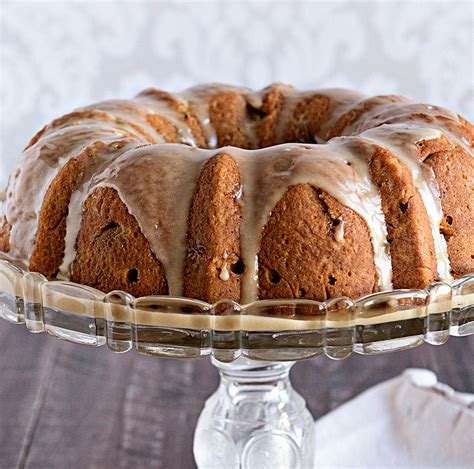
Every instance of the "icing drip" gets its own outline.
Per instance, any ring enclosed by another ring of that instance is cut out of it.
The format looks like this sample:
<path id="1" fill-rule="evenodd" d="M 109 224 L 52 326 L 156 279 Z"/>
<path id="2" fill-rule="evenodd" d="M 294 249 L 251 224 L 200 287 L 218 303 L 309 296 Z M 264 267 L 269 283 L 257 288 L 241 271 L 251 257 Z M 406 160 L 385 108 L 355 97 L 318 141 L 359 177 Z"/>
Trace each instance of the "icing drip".
<path id="1" fill-rule="evenodd" d="M 447 123 L 454 123 L 458 125 L 459 121 L 456 114 L 448 110 L 435 106 L 429 106 L 414 102 L 401 96 L 397 96 L 397 102 L 389 103 L 382 106 L 378 106 L 371 110 L 362 114 L 350 127 L 351 135 L 359 134 L 366 130 L 375 128 L 383 124 L 395 124 L 399 123 L 414 124 L 435 128 L 444 129 Z"/>
<path id="2" fill-rule="evenodd" d="M 367 163 L 363 155 L 368 144 L 360 139 L 349 138 L 333 140 L 325 146 L 287 144 L 251 152 L 234 149 L 231 154 L 240 166 L 243 189 L 241 201 L 242 207 L 242 217 L 240 233 L 242 258 L 246 268 L 242 277 L 242 303 L 248 303 L 258 298 L 258 255 L 262 231 L 273 208 L 290 186 L 307 183 L 328 193 L 363 217 L 369 230 L 373 244 L 375 264 L 381 289 L 391 289 L 391 265 L 388 252 L 387 233 L 378 190 L 371 182 Z"/>
<path id="3" fill-rule="evenodd" d="M 48 130 L 46 135 L 24 152 L 20 163 L 16 171 L 10 179 L 4 210 L 8 220 L 12 225 L 10 236 L 11 251 L 10 255 L 22 262 L 28 264 L 37 230 L 38 220 L 45 193 L 47 189 L 63 165 L 71 158 L 78 155 L 82 150 L 95 141 L 115 141 L 121 138 L 134 138 L 133 134 L 125 129 L 121 130 L 103 125 L 95 125 L 87 123 L 68 127 Z"/>
<path id="4" fill-rule="evenodd" d="M 228 261 L 227 263 L 228 255 L 226 251 L 223 256 L 224 260 L 219 276 L 219 278 L 223 281 L 228 281 L 230 278 L 230 273 L 228 267 Z"/>
<path id="5" fill-rule="evenodd" d="M 186 253 L 187 218 L 197 179 L 204 163 L 209 157 L 209 152 L 176 144 L 152 145 L 133 150 L 133 156 L 125 153 L 94 178 L 89 189 L 89 194 L 97 187 L 113 187 L 129 210 L 135 217 L 157 259 L 162 263 L 166 273 L 170 295 L 177 296 L 182 295 L 182 275 Z M 146 189 L 152 187 L 160 188 L 156 191 Z M 140 179 L 136 179 L 138 174 Z"/>
<path id="6" fill-rule="evenodd" d="M 179 296 L 182 292 L 182 274 L 186 252 L 187 218 L 197 178 L 206 160 L 220 153 L 230 154 L 238 163 L 241 172 L 242 188 L 241 195 L 237 197 L 242 207 L 242 218 L 240 231 L 242 260 L 246 267 L 242 277 L 242 302 L 247 303 L 258 298 L 258 256 L 262 231 L 274 206 L 289 187 L 296 184 L 308 183 L 327 192 L 365 218 L 373 242 L 375 263 L 381 289 L 391 288 L 390 260 L 387 253 L 386 230 L 378 192 L 370 180 L 364 153 L 368 144 L 360 139 L 346 138 L 334 141 L 325 146 L 286 144 L 275 147 L 253 151 L 227 147 L 214 151 L 209 151 L 169 144 L 147 146 L 133 151 L 133 159 L 128 152 L 119 157 L 100 174 L 95 177 L 89 189 L 90 194 L 96 187 L 106 186 L 116 189 L 120 197 L 137 220 L 155 255 L 162 263 L 166 272 L 170 294 Z M 230 275 L 225 257 L 220 273 L 220 278 L 225 281 Z M 145 187 L 160 187 L 159 191 L 146 191 Z M 142 175 L 139 183 L 132 175 Z"/>
<path id="7" fill-rule="evenodd" d="M 147 115 L 151 113 L 145 105 L 135 100 L 110 100 L 97 103 L 81 109 L 98 112 L 104 111 L 112 115 L 116 119 L 121 119 L 125 121 L 129 121 L 134 122 L 137 128 L 142 133 L 142 137 L 149 143 L 165 143 L 163 136 L 154 129 L 147 119 Z"/>
<path id="8" fill-rule="evenodd" d="M 286 130 L 286 123 L 290 121 L 293 115 L 296 106 L 299 100 L 303 97 L 303 93 L 296 90 L 291 86 L 286 85 L 282 85 L 283 87 L 282 91 L 284 96 L 275 131 L 275 142 L 281 143 L 285 141 L 284 137 Z"/>
<path id="9" fill-rule="evenodd" d="M 257 110 L 261 108 L 264 92 L 262 91 L 255 91 L 245 88 L 219 84 L 212 84 L 210 85 L 196 86 L 182 92 L 178 95 L 188 103 L 198 117 L 204 131 L 209 149 L 216 149 L 218 144 L 216 132 L 211 122 L 209 114 L 209 103 L 212 97 L 217 94 L 227 92 L 234 92 L 240 94 L 246 101 L 248 106 Z M 258 148 L 257 127 L 258 121 L 247 118 L 244 123 L 244 133 L 249 138 L 252 148 Z"/>
<path id="10" fill-rule="evenodd" d="M 127 134 L 132 134 L 141 139 L 146 135 L 141 128 L 132 122 L 116 116 L 109 112 L 94 109 L 84 108 L 82 110 L 78 110 L 54 120 L 50 123 L 39 133 L 42 140 L 53 134 L 58 135 L 62 135 L 61 131 L 65 129 L 71 132 L 70 127 L 80 127 L 80 129 L 93 131 L 99 129 L 98 135 L 101 135 L 100 129 L 110 129 L 118 133 L 122 131 Z M 34 140 L 34 144 L 29 144 L 27 149 L 29 149 L 38 142 Z"/>
<path id="11" fill-rule="evenodd" d="M 386 148 L 410 169 L 415 186 L 419 192 L 427 211 L 431 226 L 437 262 L 437 273 L 440 280 L 452 280 L 446 240 L 440 230 L 440 226 L 443 218 L 443 213 L 441 205 L 438 186 L 432 169 L 420 161 L 420 155 L 415 143 L 424 140 L 441 137 L 442 133 L 439 129 L 428 128 L 404 124 L 387 124 L 365 132 L 361 135 Z"/>
<path id="12" fill-rule="evenodd" d="M 195 86 L 180 93 L 179 96 L 187 102 L 196 114 L 201 124 L 205 134 L 208 148 L 213 149 L 217 148 L 217 135 L 215 129 L 211 123 L 209 112 L 209 102 L 212 96 L 218 93 L 228 91 L 234 91 L 240 93 L 250 91 L 245 88 L 236 87 L 215 83 L 213 84 Z"/>
<path id="13" fill-rule="evenodd" d="M 329 106 L 326 112 L 326 118 L 322 122 L 321 127 L 317 135 L 313 136 L 315 143 L 325 143 L 327 132 L 340 116 L 348 111 L 358 102 L 365 98 L 363 94 L 350 90 L 334 88 L 324 89 L 313 91 L 300 91 L 288 86 L 282 86 L 284 97 L 281 111 L 278 118 L 278 124 L 276 130 L 276 142 L 285 142 L 285 136 L 287 123 L 291 121 L 297 106 L 302 100 L 313 97 L 317 95 L 328 99 Z"/>
<path id="14" fill-rule="evenodd" d="M 60 266 L 59 271 L 58 278 L 65 279 L 69 278 L 69 271 L 70 265 L 74 259 L 76 254 L 75 245 L 78 233 L 80 228 L 81 218 L 80 208 L 82 205 L 83 200 L 84 188 L 87 184 L 86 182 L 80 190 L 76 191 L 71 195 L 69 211 L 66 221 L 66 225 L 65 248 L 63 260 Z"/>
<path id="15" fill-rule="evenodd" d="M 139 95 L 135 100 L 146 105 L 146 110 L 148 114 L 163 117 L 169 121 L 178 131 L 180 138 L 178 142 L 195 147 L 197 146 L 194 136 L 190 127 L 186 123 L 183 116 L 179 113 L 178 109 L 181 103 L 178 100 L 173 103 L 163 99 L 157 99 L 151 96 L 146 95 L 142 96 Z M 162 136 L 155 131 L 156 135 L 160 135 L 161 140 L 155 140 L 158 142 L 162 142 Z"/>
<path id="16" fill-rule="evenodd" d="M 69 205 L 68 214 L 66 220 L 66 225 L 65 248 L 63 260 L 59 269 L 59 278 L 68 279 L 70 272 L 70 267 L 75 257 L 76 253 L 75 243 L 79 233 L 82 216 L 82 205 L 88 194 L 88 190 L 91 179 L 94 174 L 99 172 L 103 169 L 104 165 L 110 163 L 126 152 L 136 147 L 136 142 L 132 141 L 122 141 L 110 142 L 105 148 L 101 148 L 97 153 L 88 158 L 84 174 L 82 178 L 83 182 L 79 188 L 72 193 Z"/>
<path id="17" fill-rule="evenodd" d="M 329 130 L 336 122 L 340 117 L 348 112 L 359 102 L 366 98 L 364 94 L 351 90 L 336 88 L 332 88 L 328 89 L 318 90 L 318 94 L 329 98 L 329 108 L 325 119 L 322 123 L 318 138 L 323 142 L 326 141 L 326 137 Z"/>

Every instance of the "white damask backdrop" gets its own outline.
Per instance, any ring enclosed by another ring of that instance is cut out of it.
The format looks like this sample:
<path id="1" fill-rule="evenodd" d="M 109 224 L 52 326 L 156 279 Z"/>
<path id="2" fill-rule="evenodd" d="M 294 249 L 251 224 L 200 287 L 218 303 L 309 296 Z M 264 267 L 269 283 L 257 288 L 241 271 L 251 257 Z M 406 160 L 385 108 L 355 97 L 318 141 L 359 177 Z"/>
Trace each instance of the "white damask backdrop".
<path id="1" fill-rule="evenodd" d="M 216 81 L 262 88 L 273 81 L 289 82 L 299 87 L 310 88 L 336 86 L 352 87 L 373 94 L 400 93 L 424 102 L 444 105 L 474 120 L 473 1 L 269 2 L 187 2 L 129 1 L 0 1 L 0 187 L 4 186 L 17 157 L 32 135 L 49 120 L 81 105 L 111 97 L 130 97 L 145 87 L 154 86 L 173 91 L 198 83 Z"/>

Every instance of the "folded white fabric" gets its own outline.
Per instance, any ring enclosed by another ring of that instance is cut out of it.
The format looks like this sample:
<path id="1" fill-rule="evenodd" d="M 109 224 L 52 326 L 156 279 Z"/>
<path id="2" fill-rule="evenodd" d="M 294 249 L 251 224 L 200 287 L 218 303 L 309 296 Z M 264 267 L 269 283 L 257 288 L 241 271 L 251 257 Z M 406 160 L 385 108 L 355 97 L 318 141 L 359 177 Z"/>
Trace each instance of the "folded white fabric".
<path id="1" fill-rule="evenodd" d="M 474 468 L 474 394 L 458 393 L 448 386 L 437 381 L 437 377 L 432 371 L 423 369 L 408 369 L 400 376 L 375 386 L 321 418 L 315 424 L 315 468 L 369 467 L 464 468 Z"/>

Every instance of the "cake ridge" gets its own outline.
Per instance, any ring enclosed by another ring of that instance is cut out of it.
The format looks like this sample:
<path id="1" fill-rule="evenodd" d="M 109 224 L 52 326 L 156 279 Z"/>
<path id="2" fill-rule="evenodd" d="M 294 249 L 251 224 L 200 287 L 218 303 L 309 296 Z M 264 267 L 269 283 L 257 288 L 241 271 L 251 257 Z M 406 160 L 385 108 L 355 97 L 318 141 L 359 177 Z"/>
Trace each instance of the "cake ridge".
<path id="1" fill-rule="evenodd" d="M 17 259 L 28 264 L 35 237 L 37 224 L 43 198 L 48 188 L 64 164 L 87 147 L 98 141 L 100 133 L 90 134 L 94 127 L 86 126 L 87 128 L 78 125 L 54 133 L 45 135 L 45 140 L 41 139 L 25 151 L 19 166 L 10 179 L 8 191 L 10 195 L 5 202 L 4 209 L 12 224 L 11 238 L 13 238 L 12 253 Z M 118 133 L 116 129 L 106 127 L 99 130 L 103 134 L 99 141 L 108 142 L 131 138 L 135 136 L 122 130 Z M 62 147 L 56 144 L 57 140 L 65 143 Z M 76 141 L 71 137 L 77 137 Z"/>
<path id="2" fill-rule="evenodd" d="M 78 186 L 74 187 L 70 196 L 69 206 L 66 221 L 66 229 L 64 255 L 59 269 L 58 276 L 65 279 L 69 278 L 70 272 L 70 267 L 74 259 L 76 253 L 75 244 L 79 233 L 81 221 L 81 207 L 89 193 L 89 187 L 96 173 L 100 172 L 103 168 L 105 164 L 110 164 L 128 151 L 137 149 L 136 141 L 123 139 L 112 142 L 105 147 L 106 152 L 110 149 L 115 151 L 112 155 L 108 154 L 101 154 L 89 156 L 87 163 Z M 99 142 L 95 142 L 84 149 L 85 152 L 92 149 Z M 81 158 L 80 154 L 75 158 Z"/>
<path id="3" fill-rule="evenodd" d="M 439 190 L 433 170 L 421 162 L 419 158 L 419 153 L 416 145 L 419 141 L 437 138 L 441 137 L 441 130 L 425 127 L 419 128 L 409 124 L 385 124 L 365 131 L 359 134 L 386 148 L 410 169 L 414 182 L 421 196 L 430 221 L 435 250 L 438 278 L 442 280 L 452 280 L 446 242 L 440 230 L 443 214 L 439 197 Z"/>
<path id="4" fill-rule="evenodd" d="M 179 196 L 185 201 L 179 213 L 187 213 L 191 204 L 193 189 L 192 183 L 206 161 L 223 154 L 230 155 L 237 163 L 241 173 L 243 190 L 239 200 L 242 206 L 242 218 L 240 234 L 242 242 L 242 258 L 247 268 L 243 275 L 243 297 L 247 303 L 256 300 L 258 269 L 259 235 L 268 220 L 268 215 L 286 190 L 293 185 L 307 183 L 319 188 L 342 200 L 345 205 L 362 215 L 367 222 L 373 242 L 380 289 L 391 289 L 391 283 L 384 217 L 380 205 L 380 197 L 370 178 L 368 168 L 362 152 L 358 152 L 353 148 L 364 141 L 357 137 L 341 137 L 323 147 L 311 145 L 283 144 L 274 146 L 270 149 L 246 150 L 230 147 L 224 147 L 214 150 L 197 149 L 176 144 L 159 144 L 142 147 L 139 151 L 132 149 L 124 153 L 108 166 L 104 172 L 96 175 L 82 201 L 98 187 L 109 187 L 115 189 L 122 201 L 137 220 L 142 230 L 150 241 L 153 251 L 168 273 L 170 294 L 180 297 L 182 290 L 177 273 L 182 270 L 187 224 L 181 220 L 174 229 L 176 234 L 169 236 L 162 233 L 158 236 L 152 232 L 155 220 L 150 213 L 141 214 L 142 206 L 154 208 L 152 201 L 144 202 L 148 196 L 140 185 L 134 180 L 129 187 L 126 171 L 131 169 L 132 174 L 142 174 L 133 166 L 143 158 L 151 173 L 157 174 L 163 167 L 168 168 L 174 164 L 182 167 L 173 174 L 180 174 L 185 168 L 192 176 L 186 185 L 186 192 L 173 181 L 168 181 L 166 174 L 161 181 L 154 180 L 152 185 L 159 186 L 168 201 L 174 201 Z M 137 184 L 141 188 L 138 203 L 133 192 Z M 117 172 L 123 172 L 125 176 L 120 184 L 115 183 L 118 176 Z M 160 222 L 158 230 L 172 223 Z M 256 197 L 257 191 L 261 191 L 265 196 Z M 172 260 L 168 258 L 167 253 L 174 253 Z M 129 152 L 133 152 L 133 158 L 129 158 Z"/>

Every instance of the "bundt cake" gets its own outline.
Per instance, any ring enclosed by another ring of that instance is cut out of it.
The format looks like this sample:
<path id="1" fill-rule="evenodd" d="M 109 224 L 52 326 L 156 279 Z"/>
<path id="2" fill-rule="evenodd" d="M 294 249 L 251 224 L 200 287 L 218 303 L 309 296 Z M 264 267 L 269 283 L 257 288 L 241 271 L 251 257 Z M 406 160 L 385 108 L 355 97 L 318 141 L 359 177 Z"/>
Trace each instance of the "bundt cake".
<path id="1" fill-rule="evenodd" d="M 353 91 L 334 89 L 301 92 L 283 84 L 274 84 L 261 91 L 223 85 L 196 86 L 177 95 L 149 88 L 130 100 L 112 100 L 84 107 L 51 122 L 32 138 L 8 184 L 0 228 L 0 251 L 51 279 L 67 279 L 105 291 L 124 290 L 136 296 L 156 294 L 191 297 L 213 303 L 224 298 L 244 303 L 258 299 L 299 298 L 322 300 L 338 296 L 356 297 L 391 288 L 423 288 L 435 280 L 447 281 L 474 271 L 474 166 L 473 159 L 474 127 L 459 115 L 439 107 L 419 104 L 398 95 L 368 97 Z"/>

